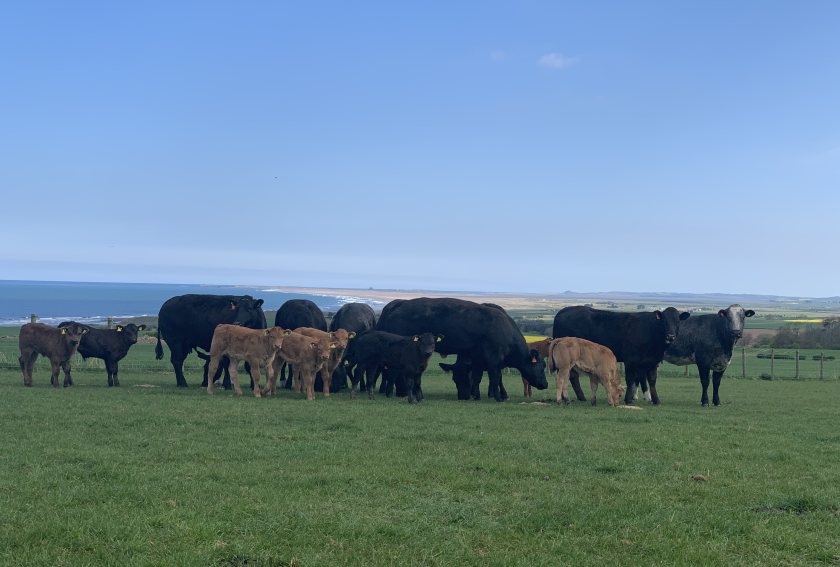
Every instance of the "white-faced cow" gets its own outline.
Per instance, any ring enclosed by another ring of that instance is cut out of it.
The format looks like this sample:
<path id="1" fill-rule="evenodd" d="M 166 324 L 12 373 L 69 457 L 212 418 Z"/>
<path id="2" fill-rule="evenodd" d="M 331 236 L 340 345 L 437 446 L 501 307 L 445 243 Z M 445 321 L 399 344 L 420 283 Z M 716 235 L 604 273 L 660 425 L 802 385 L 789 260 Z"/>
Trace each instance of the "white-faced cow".
<path id="1" fill-rule="evenodd" d="M 125 325 L 116 325 L 115 329 L 103 329 L 89 328 L 89 332 L 83 335 L 76 351 L 85 359 L 90 358 L 98 358 L 104 361 L 107 374 L 108 386 L 120 386 L 118 377 L 119 363 L 127 354 L 129 350 L 138 340 L 138 333 L 147 327 L 143 324 L 138 326 L 133 323 Z M 76 323 L 71 321 L 59 323 L 59 328 L 64 328 Z"/>
<path id="2" fill-rule="evenodd" d="M 64 387 L 73 385 L 70 361 L 84 335 L 89 332 L 89 327 L 74 322 L 65 327 L 57 328 L 39 323 L 29 323 L 22 326 L 19 335 L 19 344 L 20 352 L 19 363 L 23 375 L 24 385 L 28 387 L 32 387 L 32 376 L 34 364 L 39 354 L 48 358 L 51 365 L 51 383 L 53 387 L 58 387 L 58 381 L 59 369 L 64 371 Z"/>
<path id="3" fill-rule="evenodd" d="M 657 367 L 662 361 L 666 348 L 677 339 L 681 322 L 689 318 L 689 312 L 681 313 L 672 306 L 661 311 L 634 313 L 626 313 L 600 310 L 585 306 L 573 306 L 562 309 L 555 315 L 553 333 L 554 338 L 567 337 L 582 338 L 607 347 L 612 351 L 619 362 L 624 362 L 627 387 L 625 394 L 625 403 L 631 403 L 637 386 L 644 378 L 650 386 L 652 404 L 660 404 L 656 388 Z M 574 371 L 570 377 L 577 393 L 580 389 L 577 375 Z"/>
<path id="4" fill-rule="evenodd" d="M 756 313 L 752 310 L 746 310 L 736 303 L 714 314 L 695 315 L 681 325 L 678 337 L 668 348 L 665 353 L 665 360 L 676 365 L 685 365 L 696 364 L 700 377 L 702 389 L 701 404 L 708 407 L 709 372 L 712 371 L 713 395 L 713 405 L 720 406 L 719 389 L 721 379 L 731 359 L 734 346 L 743 333 L 745 318 L 751 317 Z"/>

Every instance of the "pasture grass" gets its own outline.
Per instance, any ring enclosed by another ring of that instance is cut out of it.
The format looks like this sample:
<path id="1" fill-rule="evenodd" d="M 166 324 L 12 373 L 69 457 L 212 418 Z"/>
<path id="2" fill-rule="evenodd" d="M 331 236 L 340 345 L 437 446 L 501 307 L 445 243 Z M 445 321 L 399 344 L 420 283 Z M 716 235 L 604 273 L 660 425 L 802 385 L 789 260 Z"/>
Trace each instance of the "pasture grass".
<path id="1" fill-rule="evenodd" d="M 346 392 L 309 403 L 289 391 L 261 401 L 219 390 L 213 397 L 197 386 L 201 378 L 195 362 L 187 370 L 190 389 L 176 389 L 171 370 L 153 360 L 152 345 L 137 345 L 121 371 L 122 388 L 107 388 L 104 369 L 93 367 L 74 372 L 75 388 L 52 389 L 46 367 L 37 367 L 33 388 L 24 388 L 19 370 L 0 367 L 0 564 L 9 565 L 690 565 L 840 565 L 840 422 L 835 400 L 840 396 L 840 381 L 765 381 L 724 379 L 721 408 L 700 408 L 698 380 L 666 375 L 659 383 L 662 406 L 628 410 L 585 404 L 523 403 L 518 374 L 504 376 L 511 401 L 456 402 L 453 383 L 432 364 L 424 380 L 425 401 L 413 406 L 400 399 L 350 400 Z M 555 398 L 552 379 L 550 390 L 537 393 L 537 400 Z M 161 366 L 132 370 L 132 360 Z"/>

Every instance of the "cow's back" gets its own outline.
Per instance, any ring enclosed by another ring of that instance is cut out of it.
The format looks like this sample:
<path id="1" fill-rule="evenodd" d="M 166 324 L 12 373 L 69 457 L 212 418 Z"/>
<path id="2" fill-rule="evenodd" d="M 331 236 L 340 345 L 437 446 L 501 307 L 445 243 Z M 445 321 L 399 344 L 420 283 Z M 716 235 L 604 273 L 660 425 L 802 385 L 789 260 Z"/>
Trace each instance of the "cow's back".
<path id="1" fill-rule="evenodd" d="M 336 313 L 330 323 L 329 328 L 330 331 L 336 331 L 341 328 L 351 332 L 359 333 L 376 327 L 376 318 L 374 310 L 368 305 L 363 303 L 349 303 L 342 306 Z"/>
<path id="2" fill-rule="evenodd" d="M 623 360 L 629 343 L 633 341 L 628 336 L 628 329 L 632 326 L 630 318 L 633 314 L 628 314 L 599 310 L 584 306 L 574 306 L 561 309 L 554 317 L 553 338 L 574 337 L 585 339 L 605 346 L 611 350 L 619 360 Z"/>
<path id="3" fill-rule="evenodd" d="M 279 326 L 287 329 L 293 329 L 301 327 L 310 327 L 323 331 L 327 331 L 327 323 L 322 311 L 314 302 L 304 299 L 294 299 L 285 301 L 275 314 L 275 326 Z"/>
<path id="4" fill-rule="evenodd" d="M 209 350 L 216 326 L 220 324 L 231 324 L 236 317 L 236 310 L 231 306 L 245 298 L 252 300 L 249 296 L 186 294 L 170 298 L 164 303 L 159 311 L 158 326 L 161 338 L 168 342 L 180 341 Z M 266 328 L 265 316 L 261 308 L 257 308 L 255 312 L 260 320 L 253 319 L 243 326 L 250 328 Z"/>

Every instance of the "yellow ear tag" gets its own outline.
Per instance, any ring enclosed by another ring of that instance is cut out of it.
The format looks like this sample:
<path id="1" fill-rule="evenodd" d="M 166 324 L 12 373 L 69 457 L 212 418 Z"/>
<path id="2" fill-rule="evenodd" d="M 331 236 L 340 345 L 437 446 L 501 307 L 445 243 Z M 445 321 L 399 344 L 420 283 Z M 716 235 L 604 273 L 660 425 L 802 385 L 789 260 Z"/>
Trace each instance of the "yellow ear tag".
<path id="1" fill-rule="evenodd" d="M 414 342 L 418 342 L 419 340 L 419 336 L 414 335 L 413 340 Z"/>
<path id="2" fill-rule="evenodd" d="M 118 332 L 122 332 L 123 331 L 123 327 L 119 325 L 116 327 L 116 331 Z"/>
<path id="3" fill-rule="evenodd" d="M 59 334 L 63 335 L 66 335 L 66 328 L 61 328 L 61 333 Z"/>

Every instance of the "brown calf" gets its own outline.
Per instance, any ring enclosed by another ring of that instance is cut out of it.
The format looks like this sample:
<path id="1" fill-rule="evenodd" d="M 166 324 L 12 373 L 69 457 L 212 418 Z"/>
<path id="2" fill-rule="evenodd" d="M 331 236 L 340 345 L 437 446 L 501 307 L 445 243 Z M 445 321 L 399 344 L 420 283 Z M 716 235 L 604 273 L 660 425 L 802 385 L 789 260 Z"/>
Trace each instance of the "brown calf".
<path id="1" fill-rule="evenodd" d="M 544 339 L 527 343 L 528 351 L 536 350 L 542 359 L 546 359 L 548 356 L 549 343 L 553 340 L 549 337 Z M 532 396 L 532 387 L 523 377 L 522 379 L 524 392 L 523 394 L 525 398 L 530 399 Z"/>
<path id="2" fill-rule="evenodd" d="M 616 359 L 612 352 L 606 347 L 584 339 L 568 337 L 551 340 L 548 354 L 550 370 L 556 373 L 556 399 L 558 403 L 562 401 L 568 402 L 568 397 L 566 389 L 570 373 L 573 369 L 589 375 L 592 394 L 592 405 L 596 405 L 596 393 L 599 383 L 603 385 L 607 392 L 607 398 L 610 406 L 618 406 L 622 392 L 621 383 L 621 378 Z"/>
<path id="3" fill-rule="evenodd" d="M 254 381 L 253 390 L 256 397 L 261 397 L 260 384 L 260 368 L 265 369 L 266 383 L 270 381 L 270 375 L 273 369 L 273 362 L 284 340 L 286 331 L 279 327 L 268 329 L 252 329 L 236 325 L 226 324 L 220 324 L 215 327 L 210 349 L 210 355 L 207 390 L 209 394 L 213 394 L 214 386 L 213 378 L 223 357 L 226 356 L 230 359 L 229 372 L 236 394 L 243 395 L 238 378 L 238 364 L 240 360 L 244 360 L 251 365 L 251 375 Z"/>
<path id="4" fill-rule="evenodd" d="M 328 332 L 309 327 L 299 327 L 294 330 L 294 332 L 317 339 L 323 344 L 327 344 L 328 349 L 330 343 L 336 342 L 336 347 L 330 351 L 330 357 L 321 370 L 324 396 L 329 398 L 333 372 L 342 361 L 349 340 L 356 336 L 356 332 L 349 332 L 344 329 Z"/>
<path id="5" fill-rule="evenodd" d="M 39 323 L 29 323 L 22 326 L 20 331 L 19 340 L 20 355 L 19 360 L 25 386 L 32 387 L 32 375 L 34 364 L 39 354 L 49 358 L 51 365 L 51 383 L 53 387 L 58 387 L 58 380 L 59 368 L 65 372 L 64 387 L 73 385 L 71 374 L 70 359 L 76 351 L 82 336 L 89 331 L 89 327 L 73 322 L 62 328 L 57 328 Z"/>
<path id="6" fill-rule="evenodd" d="M 330 358 L 331 351 L 337 347 L 337 342 L 322 342 L 318 339 L 297 333 L 292 332 L 285 336 L 283 343 L 274 360 L 272 374 L 262 393 L 268 395 L 275 394 L 277 374 L 287 363 L 293 367 L 295 388 L 299 392 L 305 389 L 307 400 L 314 400 L 314 389 L 315 375 Z"/>

